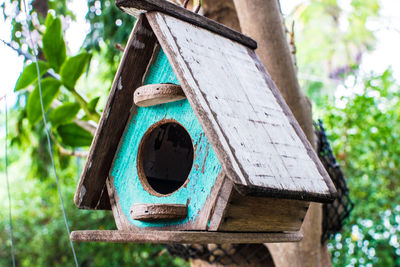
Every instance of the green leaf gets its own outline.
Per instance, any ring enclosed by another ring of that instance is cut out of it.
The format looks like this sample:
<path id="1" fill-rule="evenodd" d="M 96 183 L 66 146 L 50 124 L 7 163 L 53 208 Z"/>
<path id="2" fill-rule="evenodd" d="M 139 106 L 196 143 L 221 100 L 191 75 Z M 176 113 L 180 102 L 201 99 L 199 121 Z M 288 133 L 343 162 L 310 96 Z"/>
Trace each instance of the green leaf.
<path id="1" fill-rule="evenodd" d="M 61 21 L 59 18 L 55 18 L 55 19 L 47 21 L 49 25 L 47 27 L 42 39 L 43 45 L 43 51 L 47 60 L 52 68 L 58 73 L 61 66 L 64 62 L 66 58 L 66 48 L 63 36 Z"/>
<path id="2" fill-rule="evenodd" d="M 77 81 L 84 72 L 88 62 L 91 56 L 90 54 L 85 52 L 77 55 L 73 57 L 68 58 L 62 66 L 60 71 L 61 79 L 63 83 L 67 88 L 67 89 L 71 90 L 74 88 Z"/>
<path id="3" fill-rule="evenodd" d="M 25 88 L 37 81 L 38 77 L 35 61 L 24 68 L 23 72 L 20 75 L 17 81 L 15 86 L 14 91 L 17 91 Z M 39 64 L 40 74 L 41 76 L 46 73 L 49 68 L 49 66 L 46 62 L 40 61 L 39 60 Z"/>
<path id="4" fill-rule="evenodd" d="M 52 124 L 53 128 L 61 124 L 69 123 L 70 122 L 75 118 L 78 113 L 80 109 L 80 105 L 77 103 L 72 102 L 68 102 L 58 107 L 51 112 L 49 116 L 49 120 Z"/>
<path id="5" fill-rule="evenodd" d="M 88 107 L 89 111 L 93 112 L 96 111 L 96 107 L 99 101 L 100 97 L 96 97 L 94 98 L 88 103 Z"/>
<path id="6" fill-rule="evenodd" d="M 45 27 L 47 28 L 52 24 L 54 20 L 54 16 L 50 13 L 48 13 L 45 21 Z"/>
<path id="7" fill-rule="evenodd" d="M 76 124 L 77 123 L 68 123 L 70 124 L 65 124 L 58 127 L 57 130 L 58 133 L 61 137 L 63 145 L 64 144 L 69 146 L 76 147 L 90 146 L 93 138 L 92 134 Z"/>
<path id="8" fill-rule="evenodd" d="M 50 106 L 52 102 L 56 97 L 59 91 L 61 84 L 59 81 L 53 78 L 44 78 L 41 82 L 43 105 L 45 111 L 47 111 Z M 39 90 L 39 86 L 36 84 L 35 88 L 29 96 L 27 104 L 27 115 L 29 122 L 33 125 L 37 123 L 42 117 L 41 104 Z"/>

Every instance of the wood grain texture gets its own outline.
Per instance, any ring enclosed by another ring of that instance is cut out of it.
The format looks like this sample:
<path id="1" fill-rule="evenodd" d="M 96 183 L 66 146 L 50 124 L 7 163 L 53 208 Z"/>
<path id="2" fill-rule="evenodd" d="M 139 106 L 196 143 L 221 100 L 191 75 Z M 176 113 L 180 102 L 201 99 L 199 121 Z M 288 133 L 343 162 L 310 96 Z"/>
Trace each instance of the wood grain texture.
<path id="1" fill-rule="evenodd" d="M 206 230 L 208 217 L 213 204 L 214 192 L 218 183 L 217 178 L 221 172 L 222 168 L 205 136 L 204 132 L 187 100 L 182 100 L 175 102 L 149 107 L 136 107 L 130 117 L 116 153 L 109 178 L 112 189 L 112 196 L 115 200 L 115 214 L 119 216 L 118 220 L 122 230 L 155 229 Z M 192 169 L 184 185 L 172 194 L 164 195 L 149 193 L 148 189 L 138 175 L 139 165 L 138 153 L 141 141 L 146 133 L 151 128 L 162 122 L 177 122 L 187 130 L 192 139 L 195 156 Z M 188 215 L 186 219 L 166 222 L 143 222 L 130 219 L 130 207 L 135 203 L 155 203 L 188 204 Z M 153 84 L 168 83 L 175 84 L 179 83 L 162 49 L 155 48 L 153 56 L 143 81 L 146 84 Z"/>
<path id="2" fill-rule="evenodd" d="M 153 204 L 141 203 L 137 203 L 132 206 L 130 212 L 131 218 L 135 220 L 146 221 L 156 221 L 173 220 L 182 219 L 186 218 L 188 211 L 187 205 L 175 204 Z"/>
<path id="3" fill-rule="evenodd" d="M 106 179 L 116 150 L 130 113 L 129 112 L 132 107 L 133 101 L 132 97 L 134 90 L 140 85 L 148 63 L 152 54 L 156 39 L 145 17 L 140 16 L 132 32 L 128 42 L 109 95 L 107 103 L 102 114 L 98 128 L 92 143 L 88 157 L 75 194 L 74 202 L 78 208 L 89 209 L 110 209 L 110 202 L 106 190 Z"/>
<path id="4" fill-rule="evenodd" d="M 181 86 L 173 84 L 151 84 L 145 85 L 140 87 L 135 90 L 134 95 L 134 103 L 138 106 L 142 107 L 146 107 L 178 101 L 186 98 L 182 90 Z"/>
<path id="5" fill-rule="evenodd" d="M 230 179 L 225 175 L 223 178 L 222 184 L 218 193 L 214 207 L 210 215 L 209 223 L 207 229 L 207 230 L 212 231 L 217 231 L 219 227 L 222 223 L 229 204 L 229 200 L 234 189 L 234 185 L 231 179 Z"/>
<path id="6" fill-rule="evenodd" d="M 206 201 L 206 202 L 203 207 L 200 211 L 198 215 L 198 219 L 193 223 L 191 227 L 192 227 L 191 230 L 199 229 L 200 230 L 206 230 L 209 228 L 209 224 L 213 215 L 215 211 L 219 196 L 221 195 L 221 189 L 223 185 L 225 180 L 227 179 L 225 174 L 222 171 L 218 176 L 211 190 L 210 195 Z"/>
<path id="7" fill-rule="evenodd" d="M 253 232 L 269 232 L 292 231 L 299 231 L 309 206 L 309 202 L 296 200 L 256 197 L 242 196 L 235 189 L 229 200 L 229 203 L 224 214 L 223 220 L 219 226 L 217 231 L 234 231 L 238 232 L 242 231 Z"/>
<path id="8" fill-rule="evenodd" d="M 206 133 L 226 173 L 235 183 L 244 187 L 248 195 L 254 193 L 260 196 L 278 197 L 318 201 L 330 201 L 333 191 L 329 178 L 305 137 L 279 92 L 255 54 L 253 50 L 208 31 L 164 14 L 153 12 L 146 15 L 161 45 L 170 61 L 187 97 Z"/>
<path id="9" fill-rule="evenodd" d="M 91 231 L 75 231 L 71 233 L 70 237 L 72 241 L 79 242 L 94 242 L 135 243 L 156 243 L 163 244 L 176 243 L 199 244 L 207 244 L 211 243 L 216 244 L 237 244 L 244 243 L 248 244 L 261 243 L 288 242 L 296 242 L 302 240 L 302 234 L 298 232 L 290 233 L 242 233 L 220 232 L 192 231 L 149 231 L 143 230 L 135 232 L 136 231 L 118 231 L 106 230 L 102 231 L 96 230 Z"/>
<path id="10" fill-rule="evenodd" d="M 135 16 L 142 13 L 146 11 L 158 11 L 178 18 L 182 20 L 203 28 L 240 43 L 253 49 L 257 49 L 257 43 L 252 39 L 215 21 L 214 21 L 171 3 L 167 1 L 157 0 L 116 0 L 116 4 L 120 9 L 129 14 Z"/>
<path id="11" fill-rule="evenodd" d="M 116 192 L 113 188 L 111 184 L 111 182 L 108 177 L 106 180 L 106 184 L 108 195 L 110 201 L 111 209 L 113 213 L 114 220 L 116 224 L 118 230 L 125 230 L 125 226 L 126 222 L 124 221 L 123 220 L 124 217 L 122 216 L 121 211 L 117 203 L 118 199 Z"/>

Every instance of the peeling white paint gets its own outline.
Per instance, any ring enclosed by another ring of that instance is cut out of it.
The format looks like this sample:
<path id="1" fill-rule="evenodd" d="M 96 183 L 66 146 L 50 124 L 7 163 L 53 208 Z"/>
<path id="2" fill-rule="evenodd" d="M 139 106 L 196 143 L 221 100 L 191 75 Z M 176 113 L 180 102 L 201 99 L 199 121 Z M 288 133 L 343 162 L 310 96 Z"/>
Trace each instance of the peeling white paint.
<path id="1" fill-rule="evenodd" d="M 133 39 L 132 46 L 133 47 L 137 49 L 143 49 L 145 48 L 145 44 L 135 39 L 134 41 Z"/>
<path id="2" fill-rule="evenodd" d="M 310 157 L 306 148 L 295 131 L 265 80 L 265 73 L 259 70 L 247 47 L 211 32 L 158 12 L 155 17 L 162 34 L 168 44 L 169 48 L 163 46 L 164 51 L 172 50 L 172 56 L 178 63 L 178 67 L 181 72 L 193 95 L 189 100 L 194 102 L 203 110 L 211 124 L 226 155 L 229 162 L 233 165 L 234 171 L 241 180 L 235 182 L 246 185 L 245 175 L 251 185 L 277 189 L 321 194 L 329 194 L 329 190 L 315 163 Z"/>
<path id="3" fill-rule="evenodd" d="M 81 204 L 86 193 L 86 189 L 84 185 L 83 186 L 82 184 L 81 189 L 79 193 L 79 201 L 78 206 L 80 206 L 80 202 Z"/>
<path id="4" fill-rule="evenodd" d="M 127 13 L 137 18 L 141 15 L 139 14 L 145 13 L 145 10 L 142 10 L 133 8 L 129 8 L 121 7 L 122 10 Z"/>
<path id="5" fill-rule="evenodd" d="M 122 82 L 122 77 L 119 77 L 117 87 L 118 90 L 122 90 L 123 89 Z"/>

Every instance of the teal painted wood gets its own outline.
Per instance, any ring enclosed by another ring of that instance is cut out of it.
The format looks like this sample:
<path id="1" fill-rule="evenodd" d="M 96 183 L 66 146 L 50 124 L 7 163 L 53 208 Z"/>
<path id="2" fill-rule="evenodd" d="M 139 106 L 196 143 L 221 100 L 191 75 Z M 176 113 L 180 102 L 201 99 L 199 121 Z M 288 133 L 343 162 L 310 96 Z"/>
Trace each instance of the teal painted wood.
<path id="1" fill-rule="evenodd" d="M 111 171 L 111 176 L 114 180 L 114 184 L 119 198 L 119 204 L 124 215 L 130 223 L 138 227 L 160 227 L 170 225 L 180 225 L 195 220 L 198 214 L 203 207 L 209 195 L 218 175 L 223 170 L 205 135 L 203 130 L 187 100 L 182 100 L 176 102 L 143 108 L 137 107 L 137 113 L 133 115 L 128 125 L 122 138 L 122 142 L 117 152 Z M 145 190 L 139 179 L 137 171 L 137 153 L 140 142 L 143 136 L 150 126 L 163 119 L 173 119 L 186 128 L 193 141 L 195 158 L 192 169 L 188 177 L 189 181 L 186 186 L 181 188 L 173 194 L 168 196 L 154 196 Z M 143 222 L 130 219 L 130 207 L 137 203 L 147 203 L 188 204 L 188 215 L 186 219 L 168 222 Z M 150 68 L 149 73 L 145 80 L 145 84 L 156 83 L 173 83 L 178 84 L 177 79 L 162 49 L 155 62 Z"/>
<path id="2" fill-rule="evenodd" d="M 162 49 L 160 49 L 160 51 L 154 63 L 150 66 L 149 70 L 145 79 L 145 84 L 147 84 L 171 83 L 179 85 L 178 79 L 177 78 L 169 62 L 167 57 Z"/>

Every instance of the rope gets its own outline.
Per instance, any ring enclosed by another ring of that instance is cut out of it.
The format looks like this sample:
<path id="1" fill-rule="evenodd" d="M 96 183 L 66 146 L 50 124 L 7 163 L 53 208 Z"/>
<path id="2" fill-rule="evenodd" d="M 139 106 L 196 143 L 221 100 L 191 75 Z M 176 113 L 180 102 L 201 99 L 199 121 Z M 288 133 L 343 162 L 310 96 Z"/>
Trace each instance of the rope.
<path id="1" fill-rule="evenodd" d="M 8 149 L 7 145 L 8 135 L 8 123 L 7 98 L 5 94 L 4 98 L 5 104 L 5 135 L 6 133 L 5 139 L 6 137 L 5 144 L 5 166 L 6 184 L 8 196 L 9 211 L 9 225 L 10 231 L 11 249 L 12 261 L 13 267 L 16 267 L 15 256 L 14 241 L 13 234 L 12 213 L 10 188 L 9 184 L 8 169 Z"/>
<path id="2" fill-rule="evenodd" d="M 48 147 L 51 159 L 52 166 L 55 177 L 57 188 L 58 194 L 60 199 L 63 215 L 64 221 L 68 235 L 68 239 L 70 244 L 76 266 L 79 267 L 77 256 L 75 250 L 74 245 L 70 238 L 70 230 L 68 222 L 64 205 L 63 198 L 61 192 L 59 180 L 56 170 L 52 148 L 49 130 L 47 126 L 47 122 L 45 113 L 44 108 L 42 96 L 41 79 L 40 70 L 38 62 L 36 45 L 34 44 L 29 27 L 28 19 L 30 19 L 30 17 L 27 6 L 28 6 L 26 0 L 24 0 L 24 9 L 26 16 L 26 20 L 28 31 L 29 36 L 31 44 L 31 48 L 33 52 L 38 78 L 38 85 L 40 100 L 42 115 L 45 130 L 46 134 Z"/>

